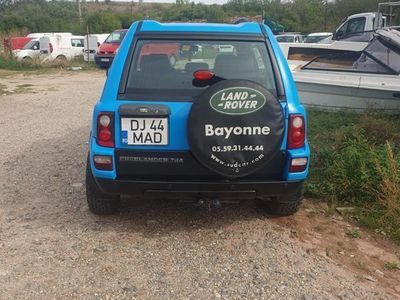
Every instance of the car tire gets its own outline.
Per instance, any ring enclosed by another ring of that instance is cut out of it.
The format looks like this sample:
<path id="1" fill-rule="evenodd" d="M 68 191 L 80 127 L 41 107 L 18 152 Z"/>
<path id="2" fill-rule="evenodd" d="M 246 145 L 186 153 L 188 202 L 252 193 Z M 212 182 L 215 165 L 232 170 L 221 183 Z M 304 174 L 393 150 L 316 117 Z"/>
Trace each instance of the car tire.
<path id="1" fill-rule="evenodd" d="M 59 63 L 63 64 L 67 62 L 67 58 L 63 55 L 60 55 L 56 57 L 55 61 L 58 63 Z"/>
<path id="2" fill-rule="evenodd" d="M 294 194 L 288 196 L 274 197 L 271 201 L 266 203 L 267 210 L 270 214 L 276 216 L 287 216 L 292 215 L 297 212 L 300 206 L 304 196 L 304 188 L 302 184 Z"/>
<path id="3" fill-rule="evenodd" d="M 99 187 L 96 182 L 91 169 L 89 157 L 87 161 L 86 174 L 86 196 L 88 204 L 89 209 L 92 213 L 100 215 L 104 215 L 111 214 L 116 212 L 118 208 L 120 199 L 119 196 L 112 195 L 104 193 Z"/>

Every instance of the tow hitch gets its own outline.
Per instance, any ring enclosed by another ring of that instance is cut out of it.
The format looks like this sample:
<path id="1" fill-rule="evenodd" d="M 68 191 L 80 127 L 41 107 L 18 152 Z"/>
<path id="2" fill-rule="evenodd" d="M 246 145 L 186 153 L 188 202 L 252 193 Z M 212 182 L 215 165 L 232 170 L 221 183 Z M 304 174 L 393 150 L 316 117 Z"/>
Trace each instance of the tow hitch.
<path id="1" fill-rule="evenodd" d="M 193 206 L 196 208 L 209 210 L 219 208 L 223 205 L 221 204 L 237 204 L 240 202 L 237 200 L 225 200 L 227 199 L 222 200 L 214 198 L 198 198 L 192 202 Z"/>

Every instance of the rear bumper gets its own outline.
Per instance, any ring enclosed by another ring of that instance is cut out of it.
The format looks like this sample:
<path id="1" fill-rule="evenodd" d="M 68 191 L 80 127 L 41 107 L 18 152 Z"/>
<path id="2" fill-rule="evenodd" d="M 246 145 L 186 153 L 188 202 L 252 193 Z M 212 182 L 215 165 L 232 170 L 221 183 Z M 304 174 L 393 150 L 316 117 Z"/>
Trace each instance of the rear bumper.
<path id="1" fill-rule="evenodd" d="M 96 182 L 105 193 L 143 196 L 148 195 L 176 196 L 181 197 L 189 196 L 227 198 L 250 198 L 265 197 L 289 195 L 293 194 L 302 186 L 303 181 L 231 181 L 227 180 L 215 181 L 153 181 L 134 180 L 120 179 L 112 180 L 110 179 L 96 178 Z"/>
<path id="2" fill-rule="evenodd" d="M 95 54 L 95 61 L 96 65 L 102 68 L 109 68 L 111 65 L 113 61 L 114 57 L 114 55 L 103 55 Z"/>

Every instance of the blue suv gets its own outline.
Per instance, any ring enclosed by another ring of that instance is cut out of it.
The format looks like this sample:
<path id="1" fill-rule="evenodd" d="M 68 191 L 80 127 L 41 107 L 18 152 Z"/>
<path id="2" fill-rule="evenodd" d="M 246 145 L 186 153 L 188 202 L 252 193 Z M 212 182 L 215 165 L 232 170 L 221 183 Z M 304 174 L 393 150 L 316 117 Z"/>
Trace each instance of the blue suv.
<path id="1" fill-rule="evenodd" d="M 108 214 L 117 210 L 120 195 L 175 197 L 193 199 L 225 200 L 240 199 L 259 199 L 265 201 L 269 212 L 276 215 L 289 215 L 296 212 L 303 196 L 303 182 L 307 176 L 310 153 L 306 137 L 306 113 L 299 101 L 295 85 L 286 61 L 273 34 L 267 26 L 255 23 L 244 23 L 235 25 L 221 24 L 163 24 L 153 21 L 140 21 L 132 24 L 123 41 L 111 67 L 100 99 L 94 108 L 86 175 L 86 191 L 88 204 L 91 211 L 97 214 Z"/>

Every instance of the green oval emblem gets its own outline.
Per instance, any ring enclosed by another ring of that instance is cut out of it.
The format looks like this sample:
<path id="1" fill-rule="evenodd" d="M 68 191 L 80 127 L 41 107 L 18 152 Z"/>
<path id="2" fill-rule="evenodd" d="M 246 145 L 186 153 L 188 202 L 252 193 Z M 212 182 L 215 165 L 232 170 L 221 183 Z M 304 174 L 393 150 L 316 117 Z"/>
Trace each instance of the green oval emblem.
<path id="1" fill-rule="evenodd" d="M 230 88 L 224 89 L 218 92 L 211 96 L 210 101 L 210 106 L 216 111 L 225 114 L 234 115 L 238 115 L 249 114 L 259 110 L 264 106 L 266 102 L 266 98 L 262 93 L 257 90 L 251 88 L 245 87 L 234 87 Z"/>

